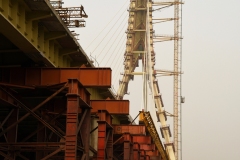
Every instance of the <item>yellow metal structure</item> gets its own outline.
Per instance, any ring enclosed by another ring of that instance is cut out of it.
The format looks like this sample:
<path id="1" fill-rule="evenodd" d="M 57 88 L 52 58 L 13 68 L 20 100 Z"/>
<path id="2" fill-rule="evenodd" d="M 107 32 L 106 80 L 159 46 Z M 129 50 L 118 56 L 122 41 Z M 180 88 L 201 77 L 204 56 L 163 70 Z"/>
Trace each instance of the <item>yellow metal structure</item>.
<path id="1" fill-rule="evenodd" d="M 175 160 L 174 150 L 174 146 L 170 138 L 171 134 L 170 129 L 166 123 L 166 116 L 164 108 L 157 81 L 156 76 L 153 71 L 155 63 L 155 53 L 153 49 L 153 41 L 154 33 L 153 35 L 152 16 L 152 1 L 146 0 L 136 0 L 130 2 L 129 13 L 128 28 L 126 32 L 127 36 L 126 48 L 124 64 L 124 71 L 122 80 L 120 82 L 119 88 L 117 94 L 117 99 L 122 99 L 127 92 L 128 84 L 131 79 L 133 79 L 134 75 L 142 75 L 146 77 L 144 88 L 145 91 L 148 84 L 149 79 L 151 81 L 152 91 L 151 91 L 154 97 L 155 106 L 147 106 L 147 104 L 144 104 L 144 108 L 153 108 L 150 110 L 156 110 L 156 113 L 152 114 L 149 112 L 143 112 L 143 117 L 140 113 L 140 118 L 142 118 L 144 123 L 147 128 L 164 160 L 168 159 L 171 160 Z M 157 112 L 157 119 L 160 121 L 161 125 L 162 136 L 165 140 L 165 149 L 163 146 L 156 128 L 157 124 L 156 118 L 154 119 L 151 117 L 156 115 Z M 139 60 L 142 60 L 143 66 L 145 67 L 142 72 L 133 72 L 138 65 Z M 175 38 L 169 39 L 171 40 Z M 147 95 L 146 93 L 143 94 Z"/>
<path id="2" fill-rule="evenodd" d="M 62 20 L 65 24 L 67 26 L 70 28 L 71 27 L 85 27 L 85 20 L 83 19 L 77 19 L 80 18 L 87 18 L 88 16 L 85 11 L 83 6 L 82 5 L 79 7 L 62 7 L 63 2 L 61 1 L 63 0 L 57 0 L 59 1 L 54 0 L 50 0 L 51 5 L 52 5 L 61 18 Z"/>
<path id="3" fill-rule="evenodd" d="M 155 143 L 155 144 L 163 159 L 163 160 L 167 160 L 168 158 L 167 156 L 164 148 L 159 137 L 158 133 L 154 124 L 151 116 L 149 112 L 142 112 L 143 117 L 143 121 L 149 132 L 152 138 Z"/>

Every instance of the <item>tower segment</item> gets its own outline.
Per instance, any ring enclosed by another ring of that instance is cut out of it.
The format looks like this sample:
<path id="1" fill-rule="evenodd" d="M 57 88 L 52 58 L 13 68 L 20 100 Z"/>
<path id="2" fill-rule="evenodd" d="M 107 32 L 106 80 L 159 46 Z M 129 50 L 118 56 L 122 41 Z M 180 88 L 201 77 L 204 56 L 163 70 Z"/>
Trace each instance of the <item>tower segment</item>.
<path id="1" fill-rule="evenodd" d="M 166 121 L 166 115 L 163 104 L 159 89 L 158 83 L 154 72 L 155 58 L 155 53 L 153 49 L 153 34 L 154 32 L 152 24 L 152 0 L 131 0 L 129 8 L 129 12 L 128 27 L 126 32 L 127 34 L 126 50 L 124 56 L 124 71 L 122 79 L 120 82 L 119 88 L 117 94 L 117 99 L 123 99 L 124 94 L 126 94 L 128 89 L 128 85 L 129 81 L 134 79 L 134 75 L 142 75 L 144 83 L 143 84 L 143 96 L 144 106 L 143 117 L 143 121 L 154 141 L 163 159 L 175 160 L 174 150 L 174 146 L 171 140 L 171 135 L 170 128 Z M 160 131 L 161 129 L 162 136 L 165 140 L 164 144 L 165 146 L 165 150 L 159 137 L 159 135 L 156 128 L 159 126 L 158 121 L 159 119 L 161 126 Z M 140 59 L 142 62 L 142 72 L 134 72 L 139 65 Z M 152 99 L 154 103 L 151 105 L 149 105 L 148 101 L 151 101 Z M 152 97 L 149 96 L 151 93 Z"/>

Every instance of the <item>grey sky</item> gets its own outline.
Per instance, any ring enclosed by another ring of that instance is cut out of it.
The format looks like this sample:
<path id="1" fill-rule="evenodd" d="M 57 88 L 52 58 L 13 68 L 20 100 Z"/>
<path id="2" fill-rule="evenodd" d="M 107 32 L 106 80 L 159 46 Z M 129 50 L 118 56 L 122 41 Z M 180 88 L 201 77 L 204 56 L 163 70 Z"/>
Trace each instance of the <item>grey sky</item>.
<path id="1" fill-rule="evenodd" d="M 240 70 L 240 43 L 239 39 L 240 35 L 240 9 L 239 11 L 240 1 L 236 0 L 222 1 L 217 0 L 205 1 L 190 0 L 185 2 L 183 9 L 183 69 L 184 73 L 183 78 L 183 94 L 186 98 L 186 102 L 183 106 L 183 160 L 240 160 L 240 154 L 239 147 L 240 139 L 240 115 Z M 124 5 L 123 9 L 125 11 L 115 29 L 124 21 L 123 25 L 119 27 L 121 34 L 116 31 L 115 35 L 121 38 L 125 31 L 124 24 L 127 24 L 127 6 L 130 1 L 122 0 L 83 0 L 79 1 L 75 0 L 65 0 L 65 5 L 70 6 L 83 5 L 89 17 L 86 21 L 86 28 L 75 29 L 79 35 L 80 43 L 85 51 L 89 54 L 93 51 L 110 28 L 103 32 L 99 39 L 96 39 L 90 47 L 89 45 L 92 41 L 119 10 Z M 160 44 L 156 44 L 155 50 L 159 59 L 156 63 L 156 68 L 165 69 L 172 69 L 172 43 L 167 42 Z M 163 96 L 166 109 L 171 111 L 172 105 L 172 77 L 159 78 L 159 84 L 161 92 Z M 140 84 L 136 84 L 135 81 L 130 83 L 129 89 L 130 95 L 126 97 L 131 99 L 131 112 L 134 118 L 134 116 L 140 108 L 139 99 L 137 96 Z M 113 45 L 112 41 L 117 42 L 124 47 L 119 49 L 119 53 L 113 54 L 121 54 L 119 59 L 123 59 L 124 49 L 125 37 L 121 40 L 114 39 L 108 42 L 107 37 L 101 46 L 105 46 L 105 44 Z M 118 72 L 117 75 L 124 70 L 122 63 L 113 67 L 113 72 Z M 172 32 L 160 25 L 158 31 L 162 34 L 172 34 Z M 98 57 L 98 61 L 103 61 L 101 66 L 105 66 L 104 61 L 101 57 L 108 57 L 111 53 L 104 55 L 106 51 L 103 49 L 103 53 Z M 98 48 L 91 54 L 96 56 L 103 48 Z M 113 79 L 115 85 L 120 77 L 116 75 Z M 117 66 L 121 65 L 120 70 Z M 110 23 L 108 27 L 114 24 Z M 171 127 L 173 125 L 170 120 Z M 121 9 L 120 13 L 124 12 Z M 113 33 L 108 34 L 113 36 Z"/>

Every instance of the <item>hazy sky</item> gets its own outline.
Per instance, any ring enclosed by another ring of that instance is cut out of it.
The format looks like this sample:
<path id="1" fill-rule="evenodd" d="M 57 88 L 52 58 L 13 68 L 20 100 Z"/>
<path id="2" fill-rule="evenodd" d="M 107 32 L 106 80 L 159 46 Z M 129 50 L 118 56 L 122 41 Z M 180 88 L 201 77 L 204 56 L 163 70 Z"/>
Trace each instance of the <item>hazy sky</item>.
<path id="1" fill-rule="evenodd" d="M 236 0 L 221 1 L 217 0 L 205 1 L 190 0 L 185 2 L 183 9 L 183 69 L 184 73 L 183 78 L 183 95 L 187 99 L 183 106 L 183 160 L 240 160 L 240 155 L 239 147 L 240 141 L 240 83 L 240 25 L 240 1 Z M 79 35 L 80 43 L 87 54 L 97 58 L 98 63 L 102 66 L 111 66 L 113 70 L 113 84 L 117 87 L 120 72 L 123 72 L 123 66 L 122 62 L 126 40 L 125 33 L 127 26 L 127 7 L 130 1 L 122 0 L 65 0 L 65 5 L 69 6 L 84 5 L 86 13 L 90 16 L 86 20 L 86 28 L 74 29 Z M 165 42 L 160 44 L 155 44 L 155 51 L 157 54 L 156 68 L 172 70 L 173 66 L 173 42 Z M 158 81 L 163 98 L 166 110 L 171 112 L 172 108 L 172 77 L 160 77 Z M 131 82 L 129 88 L 130 96 L 126 96 L 131 100 L 131 114 L 134 117 L 140 108 L 138 93 L 141 84 L 137 83 L 137 76 L 135 81 Z M 158 34 L 173 34 L 172 24 L 155 25 L 154 28 Z M 155 18 L 171 14 L 174 12 L 167 11 L 157 12 Z M 100 32 L 98 39 L 94 40 Z M 170 120 L 171 127 L 173 125 Z"/>

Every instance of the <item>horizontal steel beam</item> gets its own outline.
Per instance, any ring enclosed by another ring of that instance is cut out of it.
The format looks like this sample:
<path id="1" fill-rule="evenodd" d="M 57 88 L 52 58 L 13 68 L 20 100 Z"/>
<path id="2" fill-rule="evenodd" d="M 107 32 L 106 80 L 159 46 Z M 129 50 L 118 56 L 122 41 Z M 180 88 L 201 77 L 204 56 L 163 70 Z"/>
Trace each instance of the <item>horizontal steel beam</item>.
<path id="1" fill-rule="evenodd" d="M 158 150 L 154 150 L 156 151 L 146 151 L 146 155 L 151 156 L 159 156 L 160 154 Z"/>
<path id="2" fill-rule="evenodd" d="M 113 125 L 113 133 L 115 134 L 119 134 L 130 133 L 132 135 L 146 135 L 146 127 L 141 125 Z"/>
<path id="3" fill-rule="evenodd" d="M 97 113 L 99 109 L 100 110 L 107 110 L 109 114 L 114 115 L 114 114 L 117 115 L 128 115 L 129 113 L 129 100 L 92 100 L 90 101 L 90 105 L 92 108 L 91 113 Z"/>
<path id="4" fill-rule="evenodd" d="M 1 77 L 0 82 L 13 84 L 17 85 L 28 86 L 44 86 L 53 85 L 66 82 L 70 79 L 78 79 L 84 87 L 105 87 L 110 88 L 111 86 L 111 69 L 109 68 L 0 68 L 0 75 Z"/>
<path id="5" fill-rule="evenodd" d="M 141 150 L 150 151 L 154 151 L 155 149 L 155 144 L 140 144 L 140 148 Z"/>
<path id="6" fill-rule="evenodd" d="M 151 137 L 149 136 L 133 136 L 133 142 L 141 144 L 152 144 L 151 141 Z"/>

